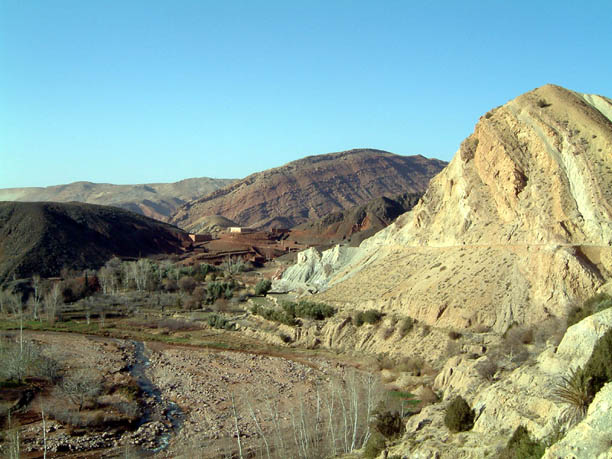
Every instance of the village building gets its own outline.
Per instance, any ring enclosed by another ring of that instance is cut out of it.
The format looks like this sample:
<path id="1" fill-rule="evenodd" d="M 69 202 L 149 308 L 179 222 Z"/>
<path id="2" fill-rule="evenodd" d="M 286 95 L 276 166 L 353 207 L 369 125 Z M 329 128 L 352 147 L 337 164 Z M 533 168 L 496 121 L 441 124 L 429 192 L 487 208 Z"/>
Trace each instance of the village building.
<path id="1" fill-rule="evenodd" d="M 207 242 L 212 240 L 212 236 L 207 233 L 203 233 L 205 234 L 189 234 L 189 238 L 195 243 L 202 242 Z"/>

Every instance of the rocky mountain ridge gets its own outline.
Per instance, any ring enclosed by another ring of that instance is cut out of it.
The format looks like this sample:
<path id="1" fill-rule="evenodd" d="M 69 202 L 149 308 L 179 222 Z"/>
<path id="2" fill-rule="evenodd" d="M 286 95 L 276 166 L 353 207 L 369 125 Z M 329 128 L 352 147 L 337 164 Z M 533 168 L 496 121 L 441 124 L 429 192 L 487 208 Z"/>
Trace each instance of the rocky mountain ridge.
<path id="1" fill-rule="evenodd" d="M 513 324 L 534 324 L 551 316 L 564 316 L 571 305 L 589 296 L 612 276 L 612 101 L 604 97 L 577 93 L 554 85 L 546 85 L 523 95 L 485 114 L 444 171 L 434 178 L 419 204 L 388 227 L 362 243 L 358 249 L 338 247 L 327 253 L 302 255 L 298 264 L 286 271 L 280 284 L 282 288 L 306 286 L 325 291 L 319 299 L 354 308 L 373 308 L 405 314 L 431 325 L 461 329 L 468 327 L 489 327 L 502 332 Z"/>
<path id="2" fill-rule="evenodd" d="M 253 174 L 200 199 L 187 203 L 179 209 L 170 222 L 190 231 L 199 231 L 201 219 L 211 215 L 221 215 L 241 225 L 268 229 L 272 227 L 292 227 L 312 219 L 321 218 L 332 212 L 341 211 L 384 195 L 391 196 L 407 192 L 423 192 L 430 180 L 447 164 L 441 161 L 420 156 L 405 157 L 378 150 L 360 149 L 307 157 L 276 168 Z"/>
<path id="3" fill-rule="evenodd" d="M 41 201 L 56 202 L 69 202 L 73 201 L 101 205 L 110 205 L 126 209 L 165 222 L 173 212 L 181 205 L 188 201 L 201 197 L 233 182 L 233 179 L 217 179 L 202 177 L 187 179 L 172 183 L 155 183 L 132 185 L 119 185 L 81 181 L 68 184 L 45 187 L 11 188 L 0 189 L 0 201 L 37 202 Z"/>

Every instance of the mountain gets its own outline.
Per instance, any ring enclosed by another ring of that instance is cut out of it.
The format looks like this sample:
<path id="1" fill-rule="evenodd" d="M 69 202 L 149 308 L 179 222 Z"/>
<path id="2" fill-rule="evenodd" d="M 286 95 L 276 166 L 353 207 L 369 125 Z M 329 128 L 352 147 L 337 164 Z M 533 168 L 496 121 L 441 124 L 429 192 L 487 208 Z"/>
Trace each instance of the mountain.
<path id="1" fill-rule="evenodd" d="M 10 201 L 33 202 L 41 201 L 62 202 L 76 201 L 85 203 L 116 206 L 160 220 L 165 221 L 180 206 L 186 202 L 208 194 L 235 181 L 228 179 L 192 178 L 173 183 L 157 183 L 134 185 L 120 185 L 86 182 L 76 182 L 69 184 L 46 187 L 14 188 L 0 189 L 0 201 Z"/>
<path id="2" fill-rule="evenodd" d="M 412 208 L 422 196 L 423 193 L 404 193 L 391 198 L 383 196 L 372 200 L 365 204 L 353 207 L 343 211 L 333 212 L 322 218 L 304 223 L 294 228 L 293 235 L 298 235 L 309 240 L 334 241 L 348 241 L 351 246 L 357 246 L 365 239 L 373 235 L 390 224 L 398 217 Z"/>
<path id="3" fill-rule="evenodd" d="M 423 192 L 429 181 L 446 165 L 443 161 L 417 156 L 406 157 L 378 150 L 360 149 L 307 157 L 276 168 L 253 174 L 244 179 L 222 188 L 204 197 L 183 205 L 169 221 L 191 231 L 199 231 L 202 218 L 212 215 L 221 215 L 241 225 L 260 228 L 283 227 L 292 227 L 311 219 L 322 218 L 330 213 L 347 209 L 384 195 L 395 195 L 406 192 Z"/>
<path id="4" fill-rule="evenodd" d="M 612 278 L 612 100 L 602 96 L 582 94 L 552 85 L 547 85 L 529 92 L 485 114 L 444 171 L 433 179 L 419 204 L 388 227 L 365 241 L 357 248 L 336 247 L 322 254 L 312 251 L 301 256 L 298 264 L 286 270 L 281 284 L 288 286 L 315 282 L 322 299 L 351 307 L 373 307 L 414 317 L 427 324 L 450 328 L 487 327 L 502 332 L 514 324 L 534 325 L 551 316 L 564 317 L 571 306 L 591 295 Z"/>
<path id="5" fill-rule="evenodd" d="M 14 275 L 18 277 L 28 277 L 36 273 L 42 276 L 57 276 L 63 267 L 74 269 L 97 268 L 113 256 L 126 257 L 136 257 L 167 253 L 179 253 L 183 241 L 188 241 L 188 235 L 176 227 L 118 208 L 80 203 L 12 202 L 0 202 L 0 283 Z"/>

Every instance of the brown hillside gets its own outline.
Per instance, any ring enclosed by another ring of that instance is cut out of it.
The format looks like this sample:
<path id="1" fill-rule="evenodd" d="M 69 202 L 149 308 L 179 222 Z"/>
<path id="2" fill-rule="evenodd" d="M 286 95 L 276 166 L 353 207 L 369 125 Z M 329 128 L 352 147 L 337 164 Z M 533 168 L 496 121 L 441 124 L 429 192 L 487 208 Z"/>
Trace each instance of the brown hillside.
<path id="1" fill-rule="evenodd" d="M 186 179 L 175 183 L 157 183 L 134 185 L 120 185 L 86 182 L 76 182 L 69 184 L 46 187 L 14 188 L 0 189 L 0 201 L 10 201 L 33 202 L 43 201 L 56 202 L 69 202 L 74 201 L 95 204 L 117 206 L 165 222 L 173 212 L 185 202 L 201 197 L 233 182 L 235 180 L 202 177 Z"/>
<path id="2" fill-rule="evenodd" d="M 113 256 L 126 257 L 135 257 L 166 253 L 176 253 L 181 251 L 181 242 L 189 239 L 181 229 L 119 208 L 78 203 L 42 203 L 0 202 L 0 283 L 12 277 L 28 277 L 36 273 L 45 276 L 57 276 L 63 267 L 74 269 L 97 268 Z"/>
<path id="3" fill-rule="evenodd" d="M 385 196 L 374 199 L 363 205 L 356 206 L 346 210 L 331 213 L 323 218 L 301 224 L 294 228 L 292 235 L 297 234 L 310 241 L 315 241 L 319 240 L 323 243 L 345 241 L 352 246 L 357 246 L 365 239 L 373 235 L 390 224 L 402 214 L 410 210 L 418 201 L 422 197 L 422 193 L 405 193 L 391 198 Z"/>
<path id="4" fill-rule="evenodd" d="M 186 204 L 172 217 L 171 222 L 191 231 L 199 231 L 201 218 L 212 215 L 222 215 L 243 226 L 266 228 L 277 226 L 292 227 L 311 219 L 322 218 L 330 213 L 347 209 L 384 195 L 391 196 L 406 192 L 423 192 L 429 182 L 444 166 L 444 162 L 419 156 L 406 157 L 378 150 L 360 149 L 336 153 L 307 157 L 277 168 L 250 175 L 244 179 L 216 191 L 205 197 Z"/>

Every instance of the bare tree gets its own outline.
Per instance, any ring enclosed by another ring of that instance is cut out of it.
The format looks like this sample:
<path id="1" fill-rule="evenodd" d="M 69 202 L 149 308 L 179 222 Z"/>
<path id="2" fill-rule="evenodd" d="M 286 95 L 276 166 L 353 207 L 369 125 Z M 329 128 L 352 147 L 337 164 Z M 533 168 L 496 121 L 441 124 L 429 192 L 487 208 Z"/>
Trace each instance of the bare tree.
<path id="1" fill-rule="evenodd" d="M 243 454 L 241 441 L 240 432 L 238 424 L 238 416 L 237 414 L 234 394 L 232 391 L 231 396 L 231 400 L 233 416 L 235 427 L 238 447 L 239 449 L 239 457 L 240 459 L 244 459 Z"/>
<path id="2" fill-rule="evenodd" d="M 91 370 L 81 369 L 65 377 L 60 386 L 61 391 L 74 403 L 78 405 L 78 410 L 81 411 L 85 403 L 98 395 L 102 389 L 102 384 L 99 378 L 92 374 Z"/>
<path id="3" fill-rule="evenodd" d="M 32 284 L 34 292 L 31 302 L 33 311 L 33 316 L 34 320 L 39 320 L 38 314 L 40 306 L 42 302 L 42 284 L 40 275 L 34 274 L 32 278 Z"/>
<path id="4" fill-rule="evenodd" d="M 58 310 L 62 302 L 63 302 L 59 283 L 55 283 L 47 294 L 44 299 L 45 305 L 45 310 L 48 322 L 54 322 L 57 316 Z"/>
<path id="5" fill-rule="evenodd" d="M 43 442 L 43 459 L 46 459 L 47 455 L 47 449 L 46 428 L 46 421 L 44 407 L 42 399 L 40 399 L 40 407 L 42 420 Z"/>

